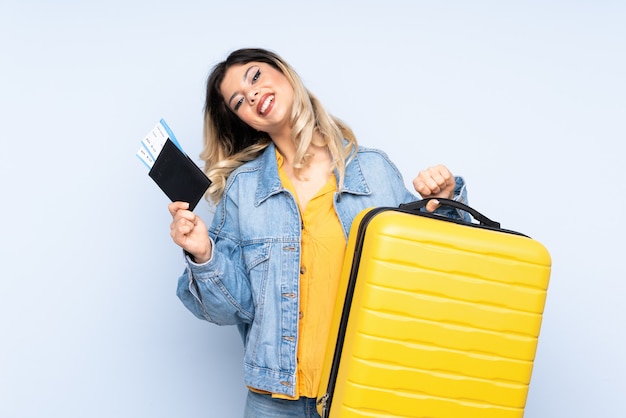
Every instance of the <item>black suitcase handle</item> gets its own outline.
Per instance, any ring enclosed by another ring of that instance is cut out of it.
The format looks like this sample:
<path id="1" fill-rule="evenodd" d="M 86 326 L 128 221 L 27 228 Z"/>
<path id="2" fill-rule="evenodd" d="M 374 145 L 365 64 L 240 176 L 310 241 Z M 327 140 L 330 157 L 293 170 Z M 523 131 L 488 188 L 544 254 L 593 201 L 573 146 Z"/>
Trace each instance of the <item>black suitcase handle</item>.
<path id="1" fill-rule="evenodd" d="M 429 201 L 435 199 L 439 201 L 441 205 L 449 206 L 467 212 L 482 225 L 499 229 L 500 227 L 500 223 L 492 220 L 487 217 L 476 210 L 460 202 L 454 200 L 442 198 L 426 198 L 417 201 L 405 204 L 400 204 L 399 208 L 413 212 L 417 212 L 424 208 Z"/>

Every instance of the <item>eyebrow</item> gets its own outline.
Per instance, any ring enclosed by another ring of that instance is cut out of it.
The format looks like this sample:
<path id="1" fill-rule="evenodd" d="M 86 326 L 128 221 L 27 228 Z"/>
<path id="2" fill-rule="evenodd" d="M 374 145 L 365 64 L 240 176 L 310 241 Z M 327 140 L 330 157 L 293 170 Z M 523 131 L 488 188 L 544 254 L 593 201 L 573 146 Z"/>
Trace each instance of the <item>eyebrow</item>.
<path id="1" fill-rule="evenodd" d="M 248 67 L 245 72 L 242 78 L 242 81 L 245 82 L 251 69 L 255 67 L 253 64 L 252 66 Z M 229 108 L 231 105 L 232 100 L 238 95 L 238 91 L 235 91 L 231 96 L 229 99 L 228 104 Z"/>

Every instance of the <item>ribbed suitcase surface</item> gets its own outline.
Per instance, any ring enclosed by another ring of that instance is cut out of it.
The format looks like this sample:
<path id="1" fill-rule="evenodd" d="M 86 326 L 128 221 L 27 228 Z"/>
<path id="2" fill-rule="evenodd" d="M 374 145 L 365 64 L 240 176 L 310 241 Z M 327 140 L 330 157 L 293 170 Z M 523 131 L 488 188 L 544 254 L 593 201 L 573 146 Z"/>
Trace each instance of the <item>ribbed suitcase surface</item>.
<path id="1" fill-rule="evenodd" d="M 536 350 L 550 273 L 550 255 L 540 243 L 524 235 L 476 225 L 456 222 L 384 208 L 378 208 L 362 212 L 353 223 L 339 293 L 345 291 L 348 299 L 338 298 L 331 335 L 339 335 L 336 345 L 334 340 L 329 344 L 320 394 L 319 412 L 327 417 L 521 418 L 523 414 Z"/>

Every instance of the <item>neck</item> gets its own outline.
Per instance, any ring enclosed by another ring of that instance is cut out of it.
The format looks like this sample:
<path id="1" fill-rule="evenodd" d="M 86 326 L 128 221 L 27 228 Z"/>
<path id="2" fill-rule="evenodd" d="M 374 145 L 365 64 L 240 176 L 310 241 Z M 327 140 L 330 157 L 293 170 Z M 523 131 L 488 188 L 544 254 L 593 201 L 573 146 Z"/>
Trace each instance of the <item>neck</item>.
<path id="1" fill-rule="evenodd" d="M 285 162 L 289 166 L 293 166 L 295 161 L 296 145 L 290 135 L 278 136 L 272 136 L 272 141 L 282 156 Z M 319 139 L 317 134 L 315 134 L 314 140 L 309 146 L 306 153 L 309 154 L 308 161 L 309 165 L 319 163 L 327 163 L 330 159 L 330 155 L 328 151 L 328 147 L 325 145 L 315 145 L 313 142 L 318 142 L 317 139 Z"/>

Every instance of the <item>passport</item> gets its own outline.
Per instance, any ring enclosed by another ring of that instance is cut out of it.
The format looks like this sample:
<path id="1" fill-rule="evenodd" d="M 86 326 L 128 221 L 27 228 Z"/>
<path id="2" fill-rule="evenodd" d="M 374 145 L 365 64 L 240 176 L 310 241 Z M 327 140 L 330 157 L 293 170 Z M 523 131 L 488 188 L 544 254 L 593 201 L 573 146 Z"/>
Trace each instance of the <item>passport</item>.
<path id="1" fill-rule="evenodd" d="M 171 201 L 183 201 L 189 203 L 189 210 L 193 211 L 206 192 L 211 183 L 208 177 L 184 151 L 167 124 L 162 118 L 159 123 L 146 136 L 142 141 L 141 147 L 137 152 L 137 156 L 149 169 L 148 174 Z"/>

